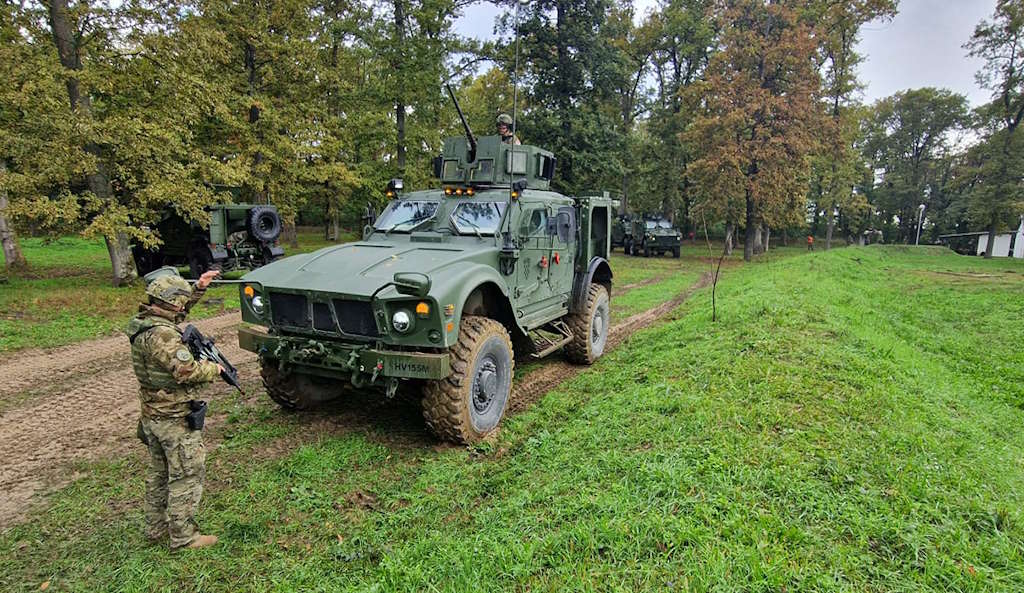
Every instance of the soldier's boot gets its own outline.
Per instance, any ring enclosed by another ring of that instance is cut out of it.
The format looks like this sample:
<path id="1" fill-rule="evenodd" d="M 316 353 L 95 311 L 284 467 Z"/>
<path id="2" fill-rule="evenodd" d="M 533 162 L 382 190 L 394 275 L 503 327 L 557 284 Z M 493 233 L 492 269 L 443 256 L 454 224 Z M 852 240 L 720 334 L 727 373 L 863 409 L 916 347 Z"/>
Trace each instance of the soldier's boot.
<path id="1" fill-rule="evenodd" d="M 218 542 L 218 537 L 214 535 L 199 535 L 186 547 L 191 548 L 203 548 L 212 546 Z"/>

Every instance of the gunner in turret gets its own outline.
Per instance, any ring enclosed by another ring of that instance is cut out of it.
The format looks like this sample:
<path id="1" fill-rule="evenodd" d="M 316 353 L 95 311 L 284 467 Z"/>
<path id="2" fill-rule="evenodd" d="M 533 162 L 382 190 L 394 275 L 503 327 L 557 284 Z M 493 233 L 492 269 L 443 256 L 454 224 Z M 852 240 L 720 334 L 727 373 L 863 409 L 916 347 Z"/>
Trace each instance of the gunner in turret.
<path id="1" fill-rule="evenodd" d="M 512 130 L 513 120 L 508 114 L 502 113 L 497 118 L 497 129 L 498 133 L 501 137 L 503 143 L 507 144 L 520 145 L 521 143 L 519 139 L 513 135 Z"/>

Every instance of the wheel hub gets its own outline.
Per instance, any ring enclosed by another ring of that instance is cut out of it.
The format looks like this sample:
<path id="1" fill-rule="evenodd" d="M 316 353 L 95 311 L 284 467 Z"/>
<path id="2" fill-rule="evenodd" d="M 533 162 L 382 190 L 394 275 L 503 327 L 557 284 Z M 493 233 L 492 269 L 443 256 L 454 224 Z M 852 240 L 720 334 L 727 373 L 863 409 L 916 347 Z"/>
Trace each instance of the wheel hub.
<path id="1" fill-rule="evenodd" d="M 485 412 L 490 406 L 497 394 L 498 382 L 497 366 L 493 360 L 487 359 L 482 362 L 477 371 L 474 377 L 472 392 L 474 408 L 479 412 Z"/>
<path id="2" fill-rule="evenodd" d="M 592 341 L 596 342 L 601 339 L 602 335 L 603 335 L 604 323 L 603 317 L 599 314 L 595 314 L 593 319 L 592 326 Z"/>

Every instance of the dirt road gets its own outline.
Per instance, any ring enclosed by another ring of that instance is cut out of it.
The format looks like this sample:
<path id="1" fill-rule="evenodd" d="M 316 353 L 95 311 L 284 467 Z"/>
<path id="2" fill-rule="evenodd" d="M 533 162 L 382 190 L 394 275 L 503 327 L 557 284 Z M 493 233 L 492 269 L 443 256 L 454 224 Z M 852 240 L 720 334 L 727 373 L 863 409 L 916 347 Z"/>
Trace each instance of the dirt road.
<path id="1" fill-rule="evenodd" d="M 0 528 L 16 523 L 43 495 L 78 478 L 71 468 L 78 462 L 140 453 L 134 428 L 138 415 L 137 382 L 131 370 L 127 338 L 115 336 L 45 351 L 27 351 L 0 362 L 0 404 L 13 401 L 0 415 Z M 509 405 L 510 414 L 521 411 L 543 394 L 584 369 L 555 358 L 517 380 Z M 254 383 L 258 374 L 255 355 L 238 347 L 234 332 L 239 320 L 236 312 L 196 322 L 203 334 L 214 336 L 221 351 Z M 634 332 L 653 323 L 676 307 L 710 279 L 707 275 L 687 290 L 653 309 L 634 315 L 611 328 L 607 350 L 612 350 Z M 220 382 L 209 386 L 211 400 L 229 389 Z"/>

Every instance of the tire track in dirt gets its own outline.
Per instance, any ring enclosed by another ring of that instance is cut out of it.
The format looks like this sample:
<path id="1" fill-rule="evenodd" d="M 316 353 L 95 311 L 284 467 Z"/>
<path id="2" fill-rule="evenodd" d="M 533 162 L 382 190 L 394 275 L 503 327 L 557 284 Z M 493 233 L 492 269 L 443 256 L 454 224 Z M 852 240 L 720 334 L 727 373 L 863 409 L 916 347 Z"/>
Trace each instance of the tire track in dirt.
<path id="1" fill-rule="evenodd" d="M 0 360 L 0 399 L 23 391 L 29 388 L 43 387 L 50 383 L 56 383 L 89 370 L 108 366 L 113 360 L 127 357 L 129 348 L 124 334 L 108 337 L 51 349 L 29 349 Z M 238 311 L 233 311 L 193 323 L 204 333 L 216 333 L 239 323 Z"/>
<path id="2" fill-rule="evenodd" d="M 33 371 L 47 376 L 25 380 L 20 385 L 50 385 L 53 391 L 2 415 L 0 425 L 0 528 L 17 523 L 41 496 L 81 477 L 68 469 L 73 463 L 142 453 L 134 435 L 138 411 L 137 383 L 130 365 L 128 343 L 123 336 L 79 344 L 45 353 L 56 368 L 50 368 L 26 354 L 0 363 L 0 378 L 20 375 L 19 360 L 31 361 Z M 260 458 L 283 456 L 295 448 L 328 435 L 354 430 L 370 430 L 392 445 L 422 445 L 429 441 L 416 405 L 386 401 L 382 398 L 358 395 L 320 411 L 300 413 L 282 420 L 297 425 L 289 435 L 261 446 Z M 554 358 L 515 382 L 507 413 L 512 415 L 523 411 L 544 394 L 588 368 Z M 195 323 L 203 332 L 218 337 L 218 347 L 239 369 L 253 395 L 262 394 L 256 355 L 241 349 L 231 334 L 240 321 L 236 312 Z M 692 293 L 710 283 L 711 275 L 706 273 L 695 284 L 665 303 L 627 318 L 610 329 L 606 352 L 612 351 L 636 331 L 649 326 L 687 300 Z M 215 401 L 231 388 L 219 382 L 204 389 L 205 398 Z M 223 438 L 214 419 L 212 440 Z M 78 376 L 60 375 L 60 369 Z M 86 370 L 75 368 L 75 363 L 85 366 Z M 216 472 L 210 477 L 216 483 Z"/>

